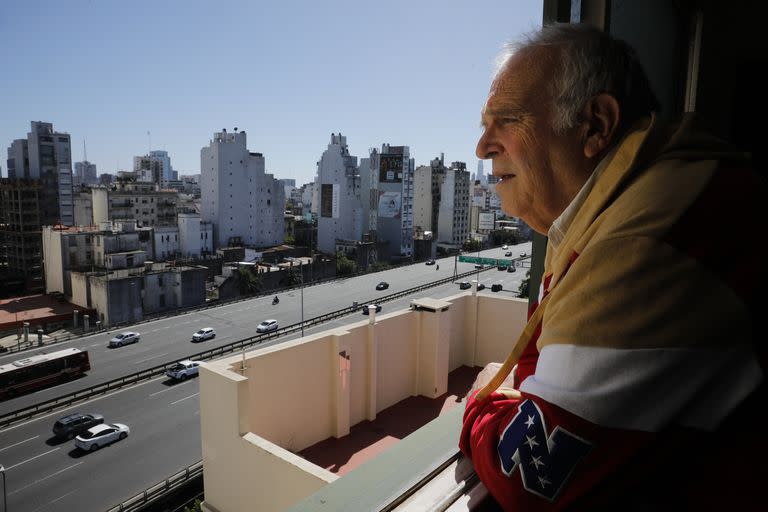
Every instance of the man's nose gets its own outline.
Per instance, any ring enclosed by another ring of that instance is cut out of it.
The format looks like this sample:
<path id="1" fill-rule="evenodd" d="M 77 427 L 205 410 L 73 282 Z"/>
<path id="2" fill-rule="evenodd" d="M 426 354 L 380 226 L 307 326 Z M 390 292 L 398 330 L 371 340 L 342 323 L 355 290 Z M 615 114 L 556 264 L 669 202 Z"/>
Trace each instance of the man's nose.
<path id="1" fill-rule="evenodd" d="M 488 129 L 486 128 L 480 138 L 477 144 L 476 149 L 476 156 L 480 159 L 489 159 L 494 157 L 498 153 L 498 149 L 497 145 L 493 143 Z"/>
<path id="2" fill-rule="evenodd" d="M 484 130 L 476 146 L 476 156 L 481 160 L 487 158 L 487 139 L 488 131 Z"/>

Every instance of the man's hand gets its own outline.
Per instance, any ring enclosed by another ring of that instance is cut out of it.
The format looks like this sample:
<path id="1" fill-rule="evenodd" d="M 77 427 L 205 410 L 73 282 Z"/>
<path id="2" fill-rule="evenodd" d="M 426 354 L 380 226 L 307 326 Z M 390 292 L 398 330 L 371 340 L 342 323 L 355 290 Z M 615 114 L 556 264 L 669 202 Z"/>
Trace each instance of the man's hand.
<path id="1" fill-rule="evenodd" d="M 467 395 L 470 395 L 487 384 L 499 370 L 502 366 L 502 363 L 491 362 L 487 364 L 481 372 L 479 372 Z M 505 379 L 500 387 L 497 391 L 509 397 L 507 398 L 519 398 L 520 396 L 519 392 L 513 388 L 514 377 L 516 372 L 516 366 L 515 366 L 509 376 Z"/>

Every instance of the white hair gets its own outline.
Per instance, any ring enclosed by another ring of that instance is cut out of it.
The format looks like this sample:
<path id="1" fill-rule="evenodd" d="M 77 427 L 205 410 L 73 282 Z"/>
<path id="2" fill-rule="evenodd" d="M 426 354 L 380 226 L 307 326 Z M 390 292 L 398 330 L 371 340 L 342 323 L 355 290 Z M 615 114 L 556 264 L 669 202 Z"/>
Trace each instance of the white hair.
<path id="1" fill-rule="evenodd" d="M 518 52 L 547 47 L 559 49 L 558 59 L 549 88 L 553 102 L 553 116 L 552 127 L 555 132 L 561 133 L 575 126 L 583 109 L 589 100 L 599 93 L 607 93 L 615 97 L 621 107 L 622 119 L 621 125 L 624 129 L 637 119 L 659 110 L 660 106 L 633 48 L 623 41 L 614 38 L 599 29 L 583 24 L 556 23 L 545 26 L 538 30 L 527 34 L 519 41 L 507 43 L 497 59 L 496 77 L 504 71 L 510 58 Z"/>

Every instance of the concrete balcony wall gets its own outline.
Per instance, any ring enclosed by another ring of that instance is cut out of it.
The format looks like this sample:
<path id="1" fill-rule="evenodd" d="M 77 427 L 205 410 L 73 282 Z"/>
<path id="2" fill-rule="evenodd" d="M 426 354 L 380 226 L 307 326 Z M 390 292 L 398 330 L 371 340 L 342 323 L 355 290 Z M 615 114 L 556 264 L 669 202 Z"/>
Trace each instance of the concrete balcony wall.
<path id="1" fill-rule="evenodd" d="M 327 334 L 286 343 L 246 354 L 246 370 L 243 375 L 247 378 L 248 397 L 244 411 L 248 420 L 244 432 L 252 432 L 288 450 L 296 452 L 332 435 L 334 400 L 332 365 L 332 345 L 334 335 Z M 229 363 L 237 369 L 241 363 L 235 359 Z"/>
<path id="2" fill-rule="evenodd" d="M 490 362 L 503 362 L 511 350 L 527 322 L 527 299 L 487 296 L 489 295 L 477 295 L 479 305 L 477 309 L 477 343 L 473 361 L 475 366 L 484 366 Z"/>
<path id="3" fill-rule="evenodd" d="M 378 316 L 375 332 L 377 351 L 376 412 L 379 412 L 414 394 L 414 384 L 416 365 L 416 356 L 414 340 L 416 327 L 414 314 L 407 309 L 401 312 Z"/>
<path id="4" fill-rule="evenodd" d="M 491 361 L 503 361 L 525 324 L 527 305 L 525 300 L 467 293 L 431 303 L 433 309 L 405 310 L 375 316 L 373 325 L 366 319 L 352 325 L 246 353 L 209 363 L 201 369 L 200 398 L 206 505 L 211 511 L 232 512 L 243 510 L 280 510 L 303 499 L 336 476 L 293 454 L 324 440 L 346 436 L 354 425 L 365 420 L 374 420 L 377 414 L 411 396 L 439 397 L 446 392 L 449 372 L 461 366 L 482 366 Z"/>
<path id="5" fill-rule="evenodd" d="M 202 421 L 201 431 L 204 466 L 204 487 L 206 491 L 206 509 L 210 511 L 244 510 L 243 503 L 259 504 L 255 509 L 267 511 L 282 510 L 339 477 L 296 456 L 261 437 L 248 432 L 248 418 L 250 391 L 247 379 L 234 372 L 214 367 L 204 369 L 201 373 L 200 399 L 201 409 L 208 413 L 210 421 Z"/>

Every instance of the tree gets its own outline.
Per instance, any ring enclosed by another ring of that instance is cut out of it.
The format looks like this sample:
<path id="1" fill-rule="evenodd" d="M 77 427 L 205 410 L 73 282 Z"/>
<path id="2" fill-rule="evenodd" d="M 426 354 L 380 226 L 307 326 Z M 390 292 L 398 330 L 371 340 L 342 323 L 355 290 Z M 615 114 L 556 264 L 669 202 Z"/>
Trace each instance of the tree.
<path id="1" fill-rule="evenodd" d="M 286 272 L 285 281 L 286 286 L 293 286 L 299 284 L 301 281 L 301 277 L 299 271 L 297 271 L 295 267 L 292 266 L 287 268 Z"/>
<path id="2" fill-rule="evenodd" d="M 237 272 L 240 294 L 245 295 L 250 295 L 259 291 L 263 285 L 261 278 L 253 272 L 251 268 L 242 266 L 237 268 Z"/>
<path id="3" fill-rule="evenodd" d="M 521 282 L 518 291 L 518 297 L 525 298 L 529 298 L 530 278 L 530 270 L 527 270 L 525 278 Z"/>
<path id="4" fill-rule="evenodd" d="M 357 272 L 357 265 L 354 261 L 349 260 L 343 252 L 339 251 L 336 255 L 336 269 L 338 275 L 348 275 L 353 274 Z"/>
<path id="5" fill-rule="evenodd" d="M 185 506 L 184 511 L 185 512 L 201 512 L 202 510 L 202 503 L 200 499 L 196 498 L 193 503 L 191 509 L 189 506 Z"/>
<path id="6" fill-rule="evenodd" d="M 497 246 L 505 244 L 515 245 L 520 242 L 520 235 L 514 230 L 502 229 L 491 231 L 490 236 L 492 243 L 492 245 Z"/>
<path id="7" fill-rule="evenodd" d="M 469 252 L 478 251 L 482 248 L 482 244 L 479 240 L 473 239 L 468 239 L 463 242 L 462 248 L 465 252 Z"/>
<path id="8" fill-rule="evenodd" d="M 284 237 L 284 244 L 289 245 L 295 245 L 295 237 L 291 234 L 286 234 Z"/>

